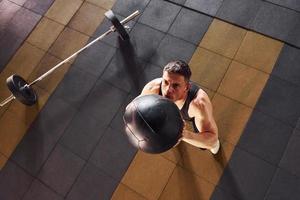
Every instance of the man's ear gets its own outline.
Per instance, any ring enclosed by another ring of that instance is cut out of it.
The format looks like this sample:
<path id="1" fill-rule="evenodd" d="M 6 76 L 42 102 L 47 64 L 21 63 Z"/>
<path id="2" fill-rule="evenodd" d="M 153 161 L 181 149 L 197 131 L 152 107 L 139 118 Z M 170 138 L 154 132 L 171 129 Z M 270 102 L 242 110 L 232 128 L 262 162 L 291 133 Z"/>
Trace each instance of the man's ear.
<path id="1" fill-rule="evenodd" d="M 188 82 L 186 90 L 189 90 L 191 88 L 191 84 L 192 83 Z"/>

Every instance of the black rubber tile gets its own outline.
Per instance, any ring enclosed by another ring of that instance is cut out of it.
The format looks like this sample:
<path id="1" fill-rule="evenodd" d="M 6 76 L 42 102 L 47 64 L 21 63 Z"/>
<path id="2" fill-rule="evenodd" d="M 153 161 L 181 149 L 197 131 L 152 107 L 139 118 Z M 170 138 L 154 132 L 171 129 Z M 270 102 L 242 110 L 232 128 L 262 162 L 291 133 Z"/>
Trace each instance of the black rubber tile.
<path id="1" fill-rule="evenodd" d="M 281 158 L 286 147 L 290 137 L 293 131 L 293 128 L 280 122 L 280 121 L 274 119 L 266 115 L 256 111 L 253 111 L 251 117 L 247 124 L 239 141 L 238 146 L 242 148 L 275 165 L 279 165 L 278 164 Z"/>
<path id="2" fill-rule="evenodd" d="M 10 161 L 8 161 L 4 167 L 2 169 L 0 173 L 0 199 L 3 200 L 10 200 L 21 199 L 21 198 L 28 189 L 30 185 L 33 180 L 33 178 L 22 169 Z"/>
<path id="3" fill-rule="evenodd" d="M 222 5 L 218 11 L 216 16 L 226 21 L 236 24 L 240 26 L 247 27 L 254 19 L 259 9 L 262 4 L 262 0 L 250 0 L 252 1 L 244 0 L 224 0 L 222 4 Z"/>
<path id="4" fill-rule="evenodd" d="M 130 34 L 130 41 L 134 51 L 134 55 L 146 61 L 150 59 L 157 49 L 161 40 L 162 40 L 165 34 L 157 30 L 145 25 L 138 23 L 137 23 L 132 30 Z"/>
<path id="5" fill-rule="evenodd" d="M 136 94 L 140 92 L 140 91 L 143 86 L 143 81 L 145 74 L 144 76 L 143 70 L 145 66 L 146 63 L 140 59 L 136 58 L 134 55 L 133 48 L 126 48 L 121 54 L 121 51 L 117 51 L 116 55 L 115 56 L 105 71 L 101 79 L 106 81 L 113 85 L 114 86 L 123 90 L 127 92 L 134 90 Z"/>
<path id="6" fill-rule="evenodd" d="M 272 74 L 292 83 L 296 84 L 300 87 L 300 65 L 299 67 L 300 59 L 300 49 L 295 48 L 286 44 L 285 44 L 281 52 L 273 69 Z"/>
<path id="7" fill-rule="evenodd" d="M 93 76 L 90 74 L 78 69 L 71 67 L 71 68 L 60 83 L 56 89 L 53 95 L 55 96 L 59 96 L 71 105 L 78 108 L 80 105 L 85 99 L 97 80 L 97 77 Z"/>
<path id="8" fill-rule="evenodd" d="M 112 25 L 112 23 L 106 18 L 104 18 L 102 22 L 98 27 L 94 33 L 92 39 L 98 38 L 99 37 L 103 34 L 109 30 Z M 112 32 L 104 37 L 101 41 L 112 46 L 113 47 L 119 47 L 120 40 L 122 41 L 120 38 L 118 33 L 116 32 Z M 127 33 L 131 33 L 130 32 L 134 26 L 138 18 L 137 17 L 125 24 L 127 26 L 131 28 L 127 29 L 126 28 Z M 119 20 L 121 22 L 125 17 L 122 16 L 117 14 L 118 13 L 114 13 L 115 15 Z"/>
<path id="9" fill-rule="evenodd" d="M 223 0 L 209 0 L 211 1 L 203 0 L 188 0 L 185 2 L 185 6 L 199 11 L 209 15 L 215 16 L 215 15 L 222 4 Z"/>
<path id="10" fill-rule="evenodd" d="M 210 200 L 239 200 L 237 199 L 233 196 L 231 194 L 227 193 L 218 187 L 215 187 L 215 188 L 211 196 Z"/>
<path id="11" fill-rule="evenodd" d="M 10 32 L 6 32 L 2 38 L 0 40 L 0 47 L 1 45 L 0 52 L 0 70 L 1 72 L 9 61 L 10 58 L 14 55 L 17 50 L 21 45 L 23 41 L 23 39 L 18 37 L 12 33 Z"/>
<path id="12" fill-rule="evenodd" d="M 20 6 L 16 5 L 16 4 L 11 2 L 7 0 L 2 0 L 4 1 L 0 1 L 0 36 L 0 40 L 6 31 L 6 29 L 10 21 L 18 10 L 20 9 Z"/>
<path id="13" fill-rule="evenodd" d="M 281 200 L 288 199 L 298 199 L 300 195 L 300 179 L 297 177 L 279 168 L 278 168 L 276 173 L 273 179 L 267 194 L 265 198 L 263 199 L 269 200 L 273 200 L 278 199 L 276 200 L 283 199 Z"/>
<path id="14" fill-rule="evenodd" d="M 102 170 L 117 180 L 121 179 L 125 173 L 130 163 L 137 151 L 137 149 L 130 144 L 124 131 L 116 131 L 109 128 L 101 139 L 91 157 L 89 161 Z"/>
<path id="15" fill-rule="evenodd" d="M 298 119 L 300 115 L 300 87 L 278 78 L 271 75 L 270 77 L 262 92 L 262 93 L 256 105 L 256 108 L 261 111 L 291 125 L 293 127 L 295 127 Z"/>
<path id="16" fill-rule="evenodd" d="M 64 197 L 70 189 L 80 172 L 86 161 L 84 161 L 74 154 L 62 146 L 58 144 L 41 170 L 38 176 L 39 179 L 58 193 Z"/>
<path id="17" fill-rule="evenodd" d="M 171 2 L 178 3 L 176 4 L 185 5 L 183 4 L 187 1 L 185 0 L 168 0 Z"/>
<path id="18" fill-rule="evenodd" d="M 300 11 L 300 2 L 297 0 L 287 0 L 283 1 L 279 0 L 267 0 L 265 1 L 271 2 L 275 4 L 283 6 L 287 8 L 293 9 L 299 11 Z"/>
<path id="19" fill-rule="evenodd" d="M 65 146 L 74 153 L 78 155 L 82 158 L 86 160 L 87 160 L 92 151 L 96 145 L 99 139 L 101 138 L 105 131 L 105 125 L 102 124 L 98 121 L 91 117 L 85 113 L 78 112 L 76 116 L 74 118 L 65 132 L 60 142 L 62 144 Z"/>
<path id="20" fill-rule="evenodd" d="M 179 59 L 184 61 L 189 62 L 189 61 L 193 54 L 196 48 L 196 46 L 190 43 L 170 35 L 166 35 L 162 41 L 161 42 L 156 52 L 153 56 L 151 60 L 151 63 L 162 67 L 166 65 L 168 62 Z"/>
<path id="21" fill-rule="evenodd" d="M 300 13 L 298 13 L 297 22 L 293 28 L 290 32 L 288 36 L 286 41 L 298 47 L 299 49 L 300 47 L 300 36 L 299 38 L 300 32 Z"/>
<path id="22" fill-rule="evenodd" d="M 295 11 L 275 5 L 270 3 L 264 2 L 262 6 L 260 8 L 253 23 L 250 26 L 250 28 L 256 31 L 278 39 L 285 40 L 287 39 L 288 35 L 291 30 L 295 25 L 297 18 L 297 14 Z"/>
<path id="23" fill-rule="evenodd" d="M 60 196 L 42 183 L 36 179 L 32 184 L 30 187 L 30 188 L 26 194 L 25 195 L 23 199 L 24 200 L 63 200 L 63 197 Z"/>
<path id="24" fill-rule="evenodd" d="M 41 15 L 42 15 L 47 11 L 54 1 L 55 0 L 42 0 L 44 1 L 36 0 L 26 0 L 25 5 L 24 3 L 24 7 L 28 8 L 28 9 L 32 10 L 37 13 Z"/>
<path id="25" fill-rule="evenodd" d="M 139 22 L 143 23 L 163 32 L 167 32 L 169 29 L 175 18 L 179 12 L 181 8 L 181 7 L 166 1 L 158 0 L 154 0 L 156 1 L 151 1 L 139 19 Z"/>
<path id="26" fill-rule="evenodd" d="M 226 168 L 225 169 L 219 183 L 219 187 L 237 198 L 245 200 L 262 199 L 266 193 L 276 169 L 274 166 L 242 150 L 235 148 L 235 149 Z"/>
<path id="27" fill-rule="evenodd" d="M 103 72 L 114 55 L 116 50 L 115 48 L 108 45 L 104 43 L 99 41 L 99 42 L 95 43 L 91 46 L 82 52 L 75 61 L 74 64 L 73 68 L 78 68 L 82 70 L 83 71 L 87 72 L 96 77 L 99 77 Z"/>
<path id="28" fill-rule="evenodd" d="M 7 31 L 14 35 L 15 35 L 21 38 L 25 39 L 33 29 L 39 21 L 41 19 L 41 15 L 34 13 L 34 12 L 22 7 L 16 13 L 14 17 L 13 17 L 8 25 Z"/>
<path id="29" fill-rule="evenodd" d="M 291 173 L 300 177 L 300 167 L 299 169 L 300 161 L 299 153 L 300 149 L 300 130 L 296 129 L 295 129 L 294 133 L 291 137 L 289 143 L 283 156 L 279 166 L 284 169 L 285 169 Z"/>
<path id="30" fill-rule="evenodd" d="M 83 104 L 80 109 L 83 113 L 85 113 L 89 114 L 99 122 L 97 123 L 104 124 L 109 124 L 118 110 L 119 108 L 125 100 L 127 96 L 127 93 L 103 81 L 99 80 Z"/>
<path id="31" fill-rule="evenodd" d="M 170 34 L 190 42 L 194 44 L 198 45 L 199 42 L 203 37 L 212 21 L 212 18 L 202 14 L 183 8 L 179 13 L 171 27 L 169 31 Z"/>
<path id="32" fill-rule="evenodd" d="M 113 193 L 119 182 L 114 179 L 103 172 L 93 165 L 89 163 L 85 166 L 85 167 L 72 188 L 66 199 L 69 200 L 80 200 L 84 199 L 93 200 L 109 200 L 111 197 Z"/>
<path id="33" fill-rule="evenodd" d="M 10 0 L 10 1 L 22 6 L 27 0 Z"/>
<path id="34" fill-rule="evenodd" d="M 34 176 L 38 175 L 38 172 L 60 138 L 74 115 L 75 115 L 76 110 L 71 107 L 63 101 L 57 98 L 50 98 L 47 103 L 39 114 L 29 130 L 20 143 L 17 147 L 12 156 L 12 159 Z"/>
<path id="35" fill-rule="evenodd" d="M 115 13 L 123 16 L 126 17 L 128 16 L 137 10 L 139 10 L 141 14 L 143 12 L 145 8 L 148 4 L 150 0 L 117 0 L 117 1 L 112 8 L 112 9 Z"/>

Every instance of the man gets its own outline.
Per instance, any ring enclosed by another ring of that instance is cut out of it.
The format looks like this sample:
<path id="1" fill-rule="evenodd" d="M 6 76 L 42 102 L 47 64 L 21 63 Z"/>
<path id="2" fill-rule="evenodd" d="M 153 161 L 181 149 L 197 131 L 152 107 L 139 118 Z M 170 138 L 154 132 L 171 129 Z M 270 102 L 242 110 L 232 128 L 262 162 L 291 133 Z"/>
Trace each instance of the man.
<path id="1" fill-rule="evenodd" d="M 190 82 L 191 72 L 189 66 L 183 61 L 179 60 L 177 61 L 173 61 L 167 64 L 164 68 L 162 77 L 153 80 L 146 84 L 141 93 L 141 95 L 154 94 L 158 94 L 171 100 L 177 105 L 185 122 L 185 126 L 183 131 L 181 140 L 202 149 L 209 149 L 214 155 L 218 152 L 220 145 L 218 138 L 218 129 L 212 114 L 212 105 L 207 94 L 194 83 Z M 186 123 L 189 121 L 193 123 L 194 131 L 188 130 Z"/>

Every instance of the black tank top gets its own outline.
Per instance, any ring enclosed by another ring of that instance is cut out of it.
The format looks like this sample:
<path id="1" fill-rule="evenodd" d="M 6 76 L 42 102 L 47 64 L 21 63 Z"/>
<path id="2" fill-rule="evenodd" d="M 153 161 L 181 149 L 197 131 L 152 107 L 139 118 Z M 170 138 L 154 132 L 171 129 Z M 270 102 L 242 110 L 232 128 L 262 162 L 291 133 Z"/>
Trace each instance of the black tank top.
<path id="1" fill-rule="evenodd" d="M 195 118 L 193 117 L 189 117 L 188 112 L 189 106 L 191 102 L 197 95 L 197 93 L 200 88 L 195 83 L 191 82 L 190 81 L 191 87 L 188 92 L 187 97 L 183 106 L 180 110 L 181 115 L 184 120 L 192 123 L 194 131 L 196 132 L 200 132 L 199 131 L 196 126 L 195 122 Z M 160 85 L 159 95 L 162 95 L 161 86 L 162 82 Z"/>

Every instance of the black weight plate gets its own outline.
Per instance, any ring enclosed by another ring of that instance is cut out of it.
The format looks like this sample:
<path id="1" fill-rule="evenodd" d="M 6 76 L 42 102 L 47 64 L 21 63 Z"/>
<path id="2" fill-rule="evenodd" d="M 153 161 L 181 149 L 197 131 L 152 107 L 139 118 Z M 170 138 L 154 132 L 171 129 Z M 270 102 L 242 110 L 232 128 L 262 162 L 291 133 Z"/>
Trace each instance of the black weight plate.
<path id="1" fill-rule="evenodd" d="M 129 38 L 129 36 L 127 32 L 124 27 L 117 18 L 111 10 L 110 10 L 106 12 L 105 15 L 111 22 L 120 36 L 123 40 L 128 40 Z"/>
<path id="2" fill-rule="evenodd" d="M 37 95 L 35 91 L 29 86 L 25 86 L 29 84 L 20 76 L 15 74 L 7 78 L 6 83 L 8 87 L 11 92 L 16 98 L 18 100 L 22 103 L 26 105 L 30 106 L 36 103 L 37 101 Z"/>

